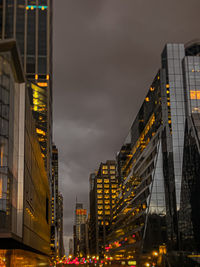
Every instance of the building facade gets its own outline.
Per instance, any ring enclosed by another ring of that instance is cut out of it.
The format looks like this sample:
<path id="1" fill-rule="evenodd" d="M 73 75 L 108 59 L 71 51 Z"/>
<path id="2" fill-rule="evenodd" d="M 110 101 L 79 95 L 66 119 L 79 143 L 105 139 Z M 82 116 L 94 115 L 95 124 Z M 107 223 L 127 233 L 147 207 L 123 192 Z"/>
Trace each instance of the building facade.
<path id="1" fill-rule="evenodd" d="M 200 229 L 198 223 L 200 203 L 197 197 L 200 191 L 198 170 L 199 166 L 199 137 L 198 132 L 200 123 L 199 119 L 200 83 L 200 42 L 196 41 L 185 46 L 181 44 L 166 44 L 161 57 L 161 66 L 150 87 L 142 105 L 131 127 L 129 134 L 118 155 L 118 167 L 121 178 L 120 191 L 117 198 L 113 219 L 113 228 L 107 239 L 107 244 L 106 248 L 107 254 L 118 260 L 139 258 L 143 254 L 147 254 L 155 250 L 159 251 L 159 246 L 167 246 L 168 250 L 183 250 L 199 252 L 199 237 Z"/>
<path id="2" fill-rule="evenodd" d="M 36 121 L 36 129 L 41 147 L 42 154 L 45 161 L 46 170 L 51 170 L 51 151 L 52 129 L 52 0 L 9 0 L 0 2 L 0 39 L 16 39 L 20 50 L 22 63 L 24 68 L 24 72 L 27 79 L 30 82 L 29 89 L 32 95 L 33 114 Z"/>
<path id="3" fill-rule="evenodd" d="M 52 168 L 51 187 L 51 245 L 52 257 L 54 257 L 56 256 L 58 237 L 58 221 L 59 205 L 59 201 L 58 182 L 58 151 L 57 147 L 53 144 L 52 149 Z"/>
<path id="4" fill-rule="evenodd" d="M 83 204 L 81 203 L 76 203 L 75 212 L 75 222 L 73 230 L 74 230 L 74 256 L 80 256 L 81 251 L 80 251 L 81 233 L 81 225 L 85 225 L 87 216 L 87 210 L 83 208 Z"/>
<path id="5" fill-rule="evenodd" d="M 58 214 L 57 221 L 58 235 L 57 248 L 58 252 L 57 254 L 61 259 L 64 256 L 65 252 L 64 246 L 63 231 L 63 197 L 61 193 L 59 191 L 58 198 Z"/>
<path id="6" fill-rule="evenodd" d="M 117 191 L 116 166 L 116 162 L 109 160 L 105 163 L 101 163 L 98 171 L 94 179 L 91 180 L 92 174 L 90 177 L 91 184 L 90 189 L 90 254 L 103 258 L 104 249 L 106 242 L 106 236 L 110 230 L 113 211 L 115 203 L 115 199 Z"/>
<path id="7" fill-rule="evenodd" d="M 26 89 L 25 80 L 21 64 L 20 58 L 15 41 L 0 41 L 0 90 L 1 94 L 0 107 L 1 116 L 0 123 L 0 137 L 1 141 L 0 146 L 1 151 L 0 200 L 0 249 L 4 249 L 1 253 L 1 259 L 3 258 L 9 266 L 14 266 L 14 261 L 18 261 L 19 266 L 24 261 L 28 262 L 31 257 L 35 262 L 38 254 L 38 262 L 48 266 L 48 258 L 50 251 L 50 204 L 50 195 L 48 179 L 36 133 L 35 122 L 32 114 L 29 95 Z M 23 254 L 23 257 L 19 256 Z"/>

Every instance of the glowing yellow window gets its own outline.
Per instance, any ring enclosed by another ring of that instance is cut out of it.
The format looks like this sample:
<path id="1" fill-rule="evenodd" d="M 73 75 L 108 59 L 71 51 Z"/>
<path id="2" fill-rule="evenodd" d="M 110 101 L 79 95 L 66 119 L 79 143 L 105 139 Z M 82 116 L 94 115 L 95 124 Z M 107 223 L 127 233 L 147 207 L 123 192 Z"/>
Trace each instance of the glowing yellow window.
<path id="1" fill-rule="evenodd" d="M 116 192 L 116 190 L 113 189 L 112 192 L 114 195 Z"/>
<path id="2" fill-rule="evenodd" d="M 110 215 L 110 211 L 106 210 L 108 211 L 105 211 L 105 215 Z"/>
<path id="3" fill-rule="evenodd" d="M 109 225 L 109 221 L 108 223 L 106 220 L 105 225 Z"/>
<path id="4" fill-rule="evenodd" d="M 103 165 L 102 168 L 103 169 L 108 169 L 108 166 L 107 165 Z"/>
<path id="5" fill-rule="evenodd" d="M 97 193 L 102 194 L 103 190 L 102 192 L 102 189 L 98 189 L 97 192 Z"/>
<path id="6" fill-rule="evenodd" d="M 104 184 L 104 188 L 109 188 L 109 184 Z"/>
<path id="7" fill-rule="evenodd" d="M 99 199 L 104 197 L 101 195 L 97 195 L 98 200 Z"/>
<path id="8" fill-rule="evenodd" d="M 112 166 L 111 164 L 110 169 L 115 170 L 115 166 L 113 164 Z"/>
<path id="9" fill-rule="evenodd" d="M 103 200 L 98 200 L 97 203 L 99 204 L 103 204 Z"/>
<path id="10" fill-rule="evenodd" d="M 109 195 L 104 195 L 104 198 L 107 199 L 109 198 Z"/>
<path id="11" fill-rule="evenodd" d="M 149 97 L 147 97 L 145 98 L 146 102 L 149 102 Z"/>
<path id="12" fill-rule="evenodd" d="M 105 205 L 105 209 L 110 209 L 110 206 L 109 205 Z"/>
<path id="13" fill-rule="evenodd" d="M 112 204 L 115 204 L 115 200 L 112 200 Z"/>
<path id="14" fill-rule="evenodd" d="M 102 188 L 103 187 L 102 184 L 97 184 L 97 188 Z"/>
<path id="15" fill-rule="evenodd" d="M 116 198 L 116 194 L 115 196 L 113 193 L 112 198 Z"/>
<path id="16" fill-rule="evenodd" d="M 115 176 L 112 175 L 111 177 L 110 175 L 111 179 L 115 179 Z"/>
<path id="17" fill-rule="evenodd" d="M 200 91 L 198 91 L 190 90 L 190 98 L 193 99 L 200 99 Z"/>
<path id="18" fill-rule="evenodd" d="M 103 209 L 103 205 L 98 205 L 98 209 Z"/>
<path id="19" fill-rule="evenodd" d="M 109 179 L 104 179 L 104 183 L 109 183 Z"/>
<path id="20" fill-rule="evenodd" d="M 102 179 L 97 179 L 97 183 L 102 183 Z"/>
<path id="21" fill-rule="evenodd" d="M 112 184 L 112 188 L 117 188 L 117 185 L 116 184 Z"/>
<path id="22" fill-rule="evenodd" d="M 103 174 L 108 174 L 108 171 L 107 170 L 103 170 Z"/>
<path id="23" fill-rule="evenodd" d="M 105 200 L 105 202 L 104 200 L 105 204 L 109 204 L 110 202 L 110 200 Z"/>
<path id="24" fill-rule="evenodd" d="M 106 189 L 105 188 L 104 193 L 108 194 L 106 193 L 109 193 L 109 191 L 110 190 Z"/>
<path id="25" fill-rule="evenodd" d="M 110 173 L 111 174 L 115 174 L 115 171 L 111 170 Z"/>
<path id="26" fill-rule="evenodd" d="M 102 210 L 98 210 L 98 215 L 102 215 L 103 213 L 103 211 Z"/>
<path id="27" fill-rule="evenodd" d="M 102 220 L 104 218 L 102 216 L 98 216 L 98 220 Z"/>

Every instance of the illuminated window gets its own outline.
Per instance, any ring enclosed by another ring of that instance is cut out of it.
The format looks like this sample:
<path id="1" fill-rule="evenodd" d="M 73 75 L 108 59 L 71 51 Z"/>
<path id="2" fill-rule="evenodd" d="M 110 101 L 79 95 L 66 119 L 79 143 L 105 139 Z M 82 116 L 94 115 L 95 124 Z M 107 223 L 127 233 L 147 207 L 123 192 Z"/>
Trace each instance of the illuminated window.
<path id="1" fill-rule="evenodd" d="M 97 184 L 97 188 L 102 188 L 102 184 Z"/>
<path id="2" fill-rule="evenodd" d="M 192 109 L 192 113 L 200 113 L 200 108 L 196 107 L 193 107 Z"/>
<path id="3" fill-rule="evenodd" d="M 103 190 L 102 192 L 102 189 L 98 189 L 97 192 L 97 193 L 102 194 Z"/>
<path id="4" fill-rule="evenodd" d="M 103 198 L 103 196 L 101 195 L 97 195 L 97 198 Z"/>
<path id="5" fill-rule="evenodd" d="M 171 86 L 168 84 L 166 84 L 166 88 L 169 88 Z"/>
<path id="6" fill-rule="evenodd" d="M 110 206 L 109 205 L 105 205 L 105 209 L 110 209 Z"/>
<path id="7" fill-rule="evenodd" d="M 150 91 L 154 91 L 154 88 L 152 87 L 150 87 Z"/>
<path id="8" fill-rule="evenodd" d="M 113 164 L 112 166 L 111 164 L 110 169 L 115 170 L 115 166 Z"/>
<path id="9" fill-rule="evenodd" d="M 109 195 L 104 195 L 104 198 L 107 199 L 109 198 Z"/>
<path id="10" fill-rule="evenodd" d="M 109 184 L 104 184 L 104 188 L 109 188 Z"/>
<path id="11" fill-rule="evenodd" d="M 103 211 L 102 210 L 98 210 L 98 215 L 102 215 L 103 213 Z"/>
<path id="12" fill-rule="evenodd" d="M 113 189 L 112 192 L 114 195 L 116 192 L 116 190 Z"/>
<path id="13" fill-rule="evenodd" d="M 105 225 L 109 225 L 109 222 L 107 221 L 106 220 Z"/>
<path id="14" fill-rule="evenodd" d="M 146 97 L 145 100 L 147 102 L 149 102 L 149 97 Z"/>
<path id="15" fill-rule="evenodd" d="M 98 205 L 98 209 L 103 209 L 103 206 L 102 205 Z"/>
<path id="16" fill-rule="evenodd" d="M 103 200 L 98 200 L 97 203 L 99 204 L 103 204 Z"/>
<path id="17" fill-rule="evenodd" d="M 105 202 L 104 200 L 105 204 L 109 204 L 110 202 L 110 200 L 105 200 Z"/>
<path id="18" fill-rule="evenodd" d="M 111 175 L 113 176 L 110 176 L 111 179 L 115 179 L 115 176 Z"/>
<path id="19" fill-rule="evenodd" d="M 102 179 L 97 179 L 97 183 L 102 183 Z"/>
<path id="20" fill-rule="evenodd" d="M 108 169 L 108 166 L 107 165 L 103 165 L 102 168 L 103 169 Z"/>
<path id="21" fill-rule="evenodd" d="M 108 171 L 107 170 L 103 170 L 102 174 L 103 173 L 104 174 L 108 174 Z"/>
<path id="22" fill-rule="evenodd" d="M 112 200 L 112 204 L 115 204 L 115 200 Z"/>
<path id="23" fill-rule="evenodd" d="M 112 195 L 112 198 L 116 198 L 116 195 Z"/>
<path id="24" fill-rule="evenodd" d="M 110 174 L 115 174 L 115 171 L 110 171 Z"/>
<path id="25" fill-rule="evenodd" d="M 109 190 L 107 189 L 103 191 L 105 192 L 103 193 L 109 193 Z"/>
<path id="26" fill-rule="evenodd" d="M 109 179 L 104 179 L 104 183 L 109 183 Z"/>
<path id="27" fill-rule="evenodd" d="M 103 220 L 103 217 L 102 216 L 98 216 L 98 220 Z"/>
<path id="28" fill-rule="evenodd" d="M 116 184 L 112 184 L 112 188 L 117 188 L 117 185 Z"/>
<path id="29" fill-rule="evenodd" d="M 108 211 L 105 211 L 105 215 L 110 215 L 110 211 L 106 210 Z"/>
<path id="30" fill-rule="evenodd" d="M 190 90 L 190 99 L 200 99 L 200 91 L 198 91 Z"/>

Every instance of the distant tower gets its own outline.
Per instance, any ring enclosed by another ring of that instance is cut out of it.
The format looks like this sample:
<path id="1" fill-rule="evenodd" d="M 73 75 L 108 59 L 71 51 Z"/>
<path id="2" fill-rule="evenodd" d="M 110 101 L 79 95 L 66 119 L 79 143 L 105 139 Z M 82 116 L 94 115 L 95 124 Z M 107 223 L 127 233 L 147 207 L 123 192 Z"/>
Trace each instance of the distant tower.
<path id="1" fill-rule="evenodd" d="M 86 223 L 87 211 L 86 209 L 83 209 L 83 204 L 81 203 L 76 203 L 75 212 L 75 217 L 74 234 L 74 256 L 79 255 L 80 251 L 80 247 L 81 233 L 81 225 Z"/>

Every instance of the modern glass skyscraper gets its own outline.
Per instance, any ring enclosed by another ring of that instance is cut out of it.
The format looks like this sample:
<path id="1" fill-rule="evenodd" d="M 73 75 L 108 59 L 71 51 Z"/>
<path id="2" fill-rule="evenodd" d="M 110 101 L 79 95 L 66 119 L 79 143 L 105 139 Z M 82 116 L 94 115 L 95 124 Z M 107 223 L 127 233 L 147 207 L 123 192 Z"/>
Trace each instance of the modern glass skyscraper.
<path id="1" fill-rule="evenodd" d="M 52 53 L 52 0 L 0 0 L 0 39 L 16 39 L 20 50 L 22 62 L 27 80 L 33 83 L 29 85 L 30 90 L 32 94 L 32 99 L 33 111 L 37 126 L 37 133 L 39 137 L 39 141 L 41 146 L 41 151 L 46 164 L 46 168 L 50 170 L 50 162 L 52 131 Z"/>
<path id="2" fill-rule="evenodd" d="M 121 182 L 121 191 L 117 198 L 112 230 L 107 239 L 107 254 L 120 260 L 129 258 L 134 260 L 143 253 L 147 254 L 165 244 L 168 250 L 195 251 L 200 252 L 200 227 L 198 221 L 200 217 L 200 204 L 199 200 L 200 188 L 200 108 L 200 42 L 196 41 L 184 46 L 184 44 L 166 44 L 161 57 L 161 66 L 151 85 L 139 111 L 131 127 L 129 134 L 118 155 L 118 171 Z"/>

